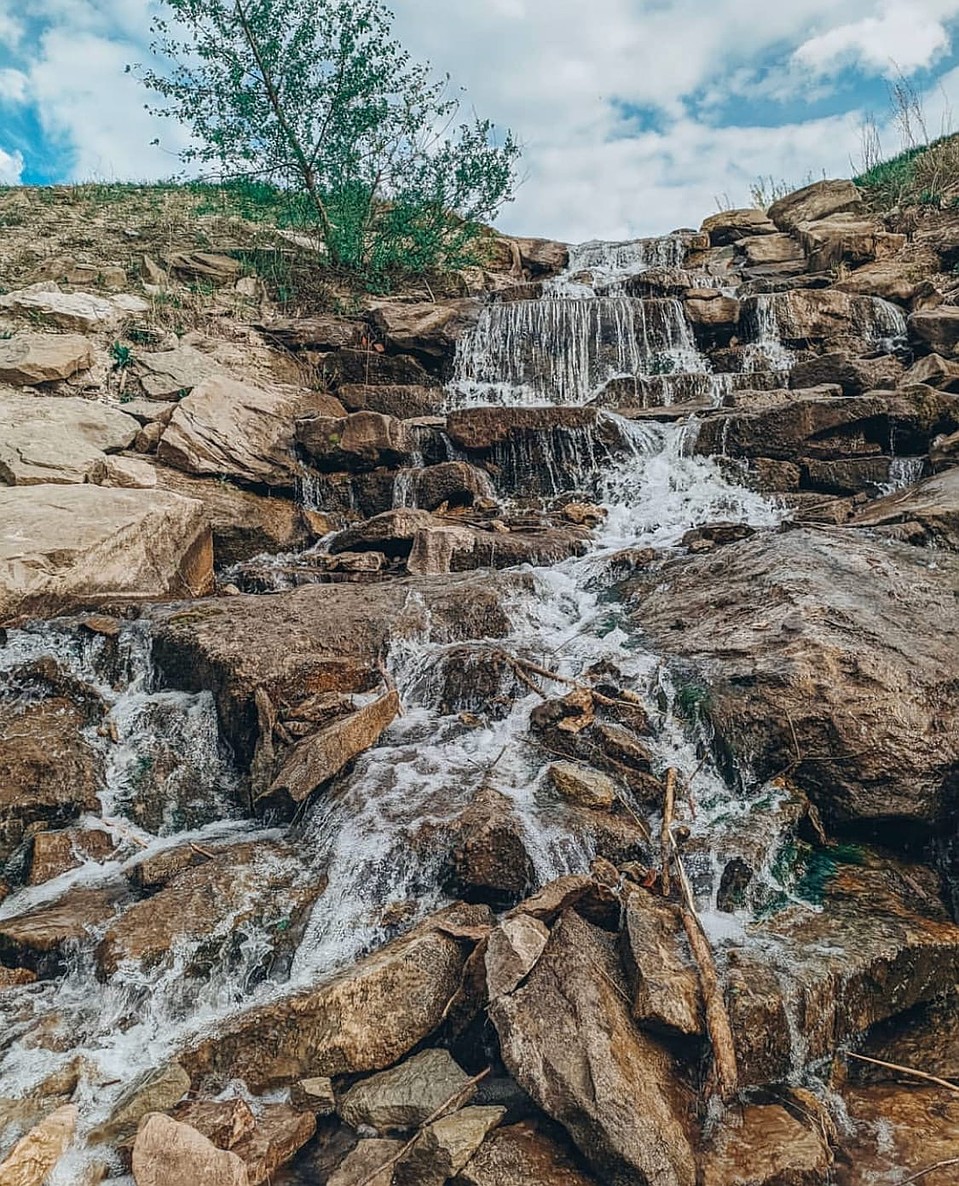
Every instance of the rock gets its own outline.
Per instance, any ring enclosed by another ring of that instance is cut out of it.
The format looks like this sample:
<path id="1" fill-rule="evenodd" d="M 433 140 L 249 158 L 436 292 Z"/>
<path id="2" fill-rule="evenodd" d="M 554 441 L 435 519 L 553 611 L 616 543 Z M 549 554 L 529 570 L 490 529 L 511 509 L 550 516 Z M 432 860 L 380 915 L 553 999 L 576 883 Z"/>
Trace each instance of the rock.
<path id="1" fill-rule="evenodd" d="M 388 349 L 401 354 L 421 355 L 451 362 L 459 338 L 479 317 L 480 303 L 471 299 L 459 299 L 434 302 L 412 303 L 397 301 L 382 301 L 372 307 L 371 320 L 384 339 Z"/>
<path id="2" fill-rule="evenodd" d="M 0 1186 L 44 1186 L 71 1144 L 76 1130 L 79 1114 L 77 1107 L 71 1103 L 57 1109 L 17 1143 L 0 1166 Z"/>
<path id="3" fill-rule="evenodd" d="M 862 194 L 852 182 L 847 180 L 824 180 L 813 184 L 790 194 L 777 201 L 769 208 L 768 216 L 781 230 L 789 232 L 797 229 L 801 224 L 815 222 L 837 214 L 861 212 L 862 206 Z"/>
<path id="4" fill-rule="evenodd" d="M 185 975 L 199 975 L 229 943 L 235 931 L 248 921 L 263 924 L 271 917 L 284 917 L 288 925 L 277 933 L 277 943 L 285 930 L 300 919 L 304 911 L 326 887 L 323 878 L 314 878 L 312 885 L 302 884 L 301 867 L 284 844 L 234 845 L 196 867 L 181 870 L 156 895 L 135 904 L 108 927 L 96 951 L 98 973 L 103 981 L 116 974 L 122 963 L 134 964 L 143 972 L 161 963 L 172 950 L 180 950 Z"/>
<path id="5" fill-rule="evenodd" d="M 955 994 L 950 993 L 933 1001 L 874 1026 L 858 1049 L 863 1055 L 902 1066 L 921 1068 L 927 1073 L 942 1079 L 959 1079 L 959 1032 L 954 1024 L 957 1002 Z M 882 1067 L 858 1064 L 854 1076 L 856 1082 L 899 1082 L 899 1073 Z"/>
<path id="6" fill-rule="evenodd" d="M 361 1081 L 347 1092 L 339 1110 L 343 1120 L 353 1128 L 370 1127 L 384 1133 L 393 1130 L 415 1129 L 427 1122 L 448 1100 L 462 1092 L 461 1105 L 468 1102 L 475 1090 L 466 1091 L 471 1080 L 444 1049 L 428 1049 L 400 1063 L 397 1067 Z"/>
<path id="7" fill-rule="evenodd" d="M 608 936 L 568 911 L 555 926 L 544 953 L 525 982 L 513 993 L 491 1001 L 489 1012 L 498 1033 L 504 1062 L 517 1082 L 547 1114 L 564 1126 L 601 1179 L 636 1186 L 692 1186 L 696 1178 L 696 1165 L 689 1134 L 689 1105 L 668 1054 L 634 1026 L 619 986 L 621 974 Z"/>
<path id="8" fill-rule="evenodd" d="M 502 252 L 502 262 L 507 266 L 511 266 L 515 275 L 535 279 L 552 276 L 565 270 L 569 263 L 569 249 L 567 245 L 545 239 L 500 237 L 494 243 Z"/>
<path id="9" fill-rule="evenodd" d="M 470 805 L 456 820 L 457 844 L 453 858 L 455 883 L 459 891 L 470 900 L 513 902 L 522 897 L 532 883 L 534 872 L 532 859 L 527 849 L 521 822 L 513 811 L 511 803 L 505 796 L 485 786 L 476 795 Z"/>
<path id="10" fill-rule="evenodd" d="M 746 297 L 742 303 L 742 318 L 744 325 L 754 325 L 762 308 L 773 319 L 783 344 L 794 350 L 815 348 L 840 349 L 851 347 L 856 353 L 869 354 L 879 345 L 902 332 L 900 314 L 892 306 L 873 297 L 854 295 L 830 288 L 826 289 L 798 289 L 765 297 Z"/>
<path id="11" fill-rule="evenodd" d="M 11 969 L 4 967 L 0 967 L 0 993 L 34 983 L 37 979 L 36 974 L 26 969 Z"/>
<path id="12" fill-rule="evenodd" d="M 745 255 L 745 263 L 748 268 L 766 268 L 771 266 L 777 271 L 781 270 L 777 265 L 798 265 L 801 271 L 806 271 L 806 260 L 801 244 L 790 234 L 776 233 L 747 238 L 738 243 L 738 247 Z"/>
<path id="13" fill-rule="evenodd" d="M 488 992 L 491 1000 L 505 993 L 512 993 L 531 971 L 542 954 L 549 939 L 549 931 L 543 923 L 531 915 L 520 913 L 506 919 L 490 934 L 484 959 Z"/>
<path id="14" fill-rule="evenodd" d="M 359 755 L 376 744 L 400 711 L 399 697 L 394 690 L 338 722 L 307 737 L 298 743 L 269 788 L 260 798 L 273 804 L 290 801 L 294 806 L 303 803 L 318 789 L 331 780 Z"/>
<path id="15" fill-rule="evenodd" d="M 159 1113 L 147 1115 L 137 1135 L 132 1156 L 133 1174 L 136 1186 L 185 1186 L 189 1183 L 201 1183 L 205 1186 L 250 1186 L 246 1164 L 233 1152 L 219 1149 L 193 1128 Z"/>
<path id="16" fill-rule="evenodd" d="M 454 444 L 468 451 L 485 453 L 514 440 L 523 440 L 538 434 L 550 433 L 556 430 L 601 430 L 600 414 L 596 408 L 567 406 L 559 407 L 480 407 L 463 409 L 452 412 L 447 419 L 447 432 Z"/>
<path id="17" fill-rule="evenodd" d="M 566 1152 L 552 1139 L 529 1122 L 496 1129 L 487 1139 L 477 1153 L 454 1180 L 453 1186 L 596 1186 L 596 1181 L 577 1168 Z"/>
<path id="18" fill-rule="evenodd" d="M 321 1116 L 332 1115 L 336 1110 L 336 1100 L 331 1080 L 327 1077 L 316 1077 L 295 1082 L 291 1088 L 291 1102 L 294 1106 Z"/>
<path id="19" fill-rule="evenodd" d="M 343 386 L 368 388 L 378 386 L 392 389 L 403 388 L 426 388 L 435 390 L 435 397 L 442 405 L 446 398 L 439 379 L 428 371 L 421 361 L 411 356 L 376 352 L 368 348 L 343 348 L 333 353 L 314 356 L 322 368 L 324 378 L 331 390 L 337 391 Z"/>
<path id="20" fill-rule="evenodd" d="M 60 335 L 21 332 L 6 340 L 0 340 L 0 381 L 15 386 L 35 385 L 69 379 L 79 372 L 90 368 L 94 362 L 91 344 L 86 338 L 78 335 Z"/>
<path id="21" fill-rule="evenodd" d="M 257 1126 L 257 1120 L 247 1103 L 241 1099 L 235 1098 L 221 1101 L 201 1100 L 185 1100 L 172 1109 L 172 1118 L 195 1129 L 220 1149 L 234 1149 L 242 1141 L 252 1135 Z"/>
<path id="22" fill-rule="evenodd" d="M 393 1168 L 395 1156 L 404 1148 L 404 1142 L 397 1140 L 384 1140 L 362 1139 L 327 1181 L 327 1186 L 393 1186 Z M 389 1166 L 381 1173 L 375 1172 L 383 1166 Z"/>
<path id="23" fill-rule="evenodd" d="M 839 385 L 843 395 L 854 396 L 881 389 L 893 389 L 899 385 L 910 386 L 926 380 L 918 378 L 907 382 L 908 376 L 902 374 L 902 365 L 893 355 L 883 360 L 867 360 L 854 358 L 844 352 L 831 352 L 796 364 L 790 372 L 789 387 L 795 390 L 803 390 L 830 385 Z"/>
<path id="24" fill-rule="evenodd" d="M 212 528 L 214 552 L 218 565 L 227 567 L 266 553 L 272 554 L 293 552 L 305 548 L 314 536 L 296 503 L 287 499 L 269 496 L 245 490 L 229 482 L 210 478 L 196 478 L 166 466 L 154 466 L 156 481 L 161 489 L 201 502 Z"/>
<path id="25" fill-rule="evenodd" d="M 134 371 L 147 397 L 156 400 L 177 400 L 187 395 L 204 380 L 222 374 L 222 369 L 213 359 L 192 347 L 181 345 L 175 349 L 135 355 Z"/>
<path id="26" fill-rule="evenodd" d="M 205 379 L 178 406 L 160 441 L 158 456 L 163 463 L 197 476 L 228 476 L 243 482 L 283 489 L 294 489 L 298 473 L 294 452 L 296 419 L 312 408 L 340 415 L 338 402 L 331 397 L 309 392 L 258 388 L 223 376 Z"/>
<path id="27" fill-rule="evenodd" d="M 358 412 L 339 419 L 321 415 L 297 420 L 296 439 L 313 464 L 324 470 L 335 471 L 346 469 L 353 471 L 376 468 L 380 466 L 394 467 L 402 465 L 411 459 L 414 442 L 405 422 L 373 412 Z"/>
<path id="28" fill-rule="evenodd" d="M 0 481 L 15 486 L 56 483 L 63 484 L 82 483 L 98 461 L 103 460 L 105 453 L 125 449 L 133 443 L 139 429 L 136 421 L 119 410 L 98 402 L 75 398 L 37 396 L 12 392 L 6 395 L 0 394 Z"/>
<path id="29" fill-rule="evenodd" d="M 293 1158 L 304 1145 L 311 1140 L 317 1130 L 315 1117 L 284 1104 L 272 1104 L 261 1109 L 254 1130 L 233 1146 L 232 1151 L 246 1164 L 250 1186 L 256 1186 L 273 1181 L 276 1171 Z"/>
<path id="30" fill-rule="evenodd" d="M 239 261 L 221 253 L 198 251 L 189 252 L 170 252 L 163 257 L 170 271 L 187 280 L 206 280 L 218 284 L 226 283 L 236 279 L 242 270 L 242 265 Z"/>
<path id="31" fill-rule="evenodd" d="M 476 536 L 469 529 L 452 526 L 431 526 L 416 532 L 407 563 L 407 570 L 411 575 L 434 576 L 451 572 L 457 553 L 468 554 L 474 552 L 476 545 Z"/>
<path id="32" fill-rule="evenodd" d="M 686 682 L 700 680 L 707 693 L 701 707 L 729 753 L 747 757 L 756 778 L 765 779 L 793 766 L 793 777 L 830 822 L 884 828 L 890 844 L 904 839 L 909 826 L 934 827 L 951 808 L 949 789 L 959 753 L 951 684 L 959 657 L 959 632 L 953 626 L 953 587 L 959 575 L 959 559 L 943 553 L 931 569 L 922 551 L 864 539 L 860 533 L 834 529 L 761 536 L 701 557 L 680 560 L 657 575 L 659 586 L 642 599 L 641 626 L 666 653 L 678 657 Z M 911 590 L 907 601 L 900 600 L 903 588 Z"/>
<path id="33" fill-rule="evenodd" d="M 902 376 L 901 385 L 907 387 L 914 384 L 923 384 L 944 391 L 955 392 L 959 391 L 959 361 L 953 361 L 935 353 L 921 359 Z"/>
<path id="34" fill-rule="evenodd" d="M 708 235 L 712 246 L 721 247 L 738 243 L 743 239 L 754 236 L 776 234 L 777 227 L 761 209 L 753 208 L 723 211 L 711 216 L 704 221 L 701 229 L 703 233 Z"/>
<path id="35" fill-rule="evenodd" d="M 494 491 L 489 478 L 485 472 L 465 462 L 455 461 L 425 467 L 412 472 L 412 488 L 413 504 L 416 508 L 428 511 L 435 511 L 442 506 L 457 507 L 472 506 L 478 498 L 494 498 Z"/>
<path id="36" fill-rule="evenodd" d="M 703 1168 L 702 1186 L 819 1186 L 829 1179 L 832 1155 L 822 1133 L 802 1123 L 781 1105 L 748 1105 L 744 1110 L 741 1125 L 724 1124 L 719 1126 L 716 1138 L 706 1153 Z"/>
<path id="37" fill-rule="evenodd" d="M 689 291 L 682 305 L 689 321 L 692 325 L 698 341 L 710 346 L 717 345 L 727 345 L 738 327 L 741 310 L 739 300 L 724 295 L 717 291 L 707 294 L 694 289 Z"/>
<path id="38" fill-rule="evenodd" d="M 166 426 L 164 422 L 158 420 L 146 424 L 138 433 L 134 443 L 134 448 L 138 453 L 149 454 L 156 452 Z"/>
<path id="39" fill-rule="evenodd" d="M 157 485 L 156 469 L 152 464 L 132 457 L 105 457 L 94 463 L 87 476 L 87 480 L 94 485 L 113 488 L 136 489 L 154 489 Z"/>
<path id="40" fill-rule="evenodd" d="M 53 616 L 69 609 L 111 601 L 143 601 L 174 597 L 202 597 L 213 589 L 212 538 L 200 503 L 158 490 L 107 489 L 94 486 L 66 486 L 46 485 L 0 491 L 0 621 L 22 614 Z"/>
<path id="41" fill-rule="evenodd" d="M 954 433 L 940 435 L 933 440 L 929 454 L 930 464 L 935 472 L 959 464 L 959 431 Z"/>
<path id="42" fill-rule="evenodd" d="M 41 976 L 52 976 L 62 971 L 68 946 L 87 941 L 113 917 L 119 896 L 116 890 L 72 888 L 55 901 L 42 904 L 20 915 L 9 916 L 0 921 L 0 961 L 28 968 Z"/>
<path id="43" fill-rule="evenodd" d="M 410 1152 L 401 1159 L 394 1176 L 394 1186 L 442 1186 L 467 1165 L 491 1131 L 497 1127 L 506 1113 L 506 1107 L 466 1107 L 440 1119 L 431 1124 L 420 1133 Z"/>
<path id="44" fill-rule="evenodd" d="M 881 494 L 892 478 L 892 458 L 878 456 L 826 461 L 807 459 L 802 466 L 803 478 L 802 484 L 804 489 L 821 491 L 836 495 L 849 495 L 865 492 L 871 495 Z"/>
<path id="45" fill-rule="evenodd" d="M 364 328 L 362 322 L 333 315 L 320 315 L 287 319 L 276 319 L 266 323 L 259 323 L 254 326 L 266 337 L 291 350 L 307 349 L 321 352 L 334 351 L 359 344 Z"/>
<path id="46" fill-rule="evenodd" d="M 142 1119 L 150 1113 L 171 1111 L 190 1090 L 190 1077 L 178 1063 L 172 1062 L 161 1068 L 148 1072 L 128 1087 L 115 1104 L 107 1121 L 90 1134 L 91 1142 L 115 1145 L 128 1142 L 134 1137 Z"/>
<path id="47" fill-rule="evenodd" d="M 559 793 L 570 800 L 584 807 L 602 810 L 610 809 L 618 798 L 617 787 L 609 777 L 584 765 L 568 762 L 558 762 L 550 765 L 547 771 L 547 776 Z"/>
<path id="48" fill-rule="evenodd" d="M 102 763 L 82 732 L 88 723 L 83 711 L 65 697 L 54 697 L 37 702 L 3 703 L 0 707 L 0 862 L 7 859 L 36 825 L 48 827 L 71 822 L 86 812 L 99 810 L 98 792 L 102 778 Z"/>
<path id="49" fill-rule="evenodd" d="M 851 272 L 833 286 L 836 291 L 863 296 L 873 296 L 909 308 L 916 300 L 921 287 L 914 277 L 914 268 L 894 260 L 883 261 L 864 265 Z"/>
<path id="50" fill-rule="evenodd" d="M 101 862 L 109 858 L 116 849 L 116 843 L 109 834 L 103 831 L 72 829 L 67 831 L 39 832 L 33 837 L 28 885 L 39 885 L 74 869 L 89 861 Z"/>
<path id="51" fill-rule="evenodd" d="M 959 551 L 959 468 L 954 468 L 890 495 L 870 502 L 849 521 L 849 526 L 876 529 L 895 538 L 900 538 L 907 542 Z"/>
<path id="52" fill-rule="evenodd" d="M 956 355 L 959 344 L 959 307 L 953 306 L 941 305 L 913 313 L 909 319 L 908 324 L 911 338 L 932 351 L 947 358 L 951 358 Z"/>
<path id="53" fill-rule="evenodd" d="M 467 920 L 473 925 L 484 924 L 489 916 L 484 909 L 454 906 L 433 916 L 401 939 L 393 941 L 317 988 L 269 1002 L 227 1021 L 212 1036 L 181 1057 L 195 1082 L 209 1079 L 221 1084 L 233 1078 L 243 1078 L 252 1091 L 264 1091 L 312 1076 L 352 1074 L 381 1070 L 398 1061 L 439 1027 L 449 1002 L 459 988 L 469 945 L 448 931 L 458 920 Z"/>
<path id="54" fill-rule="evenodd" d="M 870 1186 L 874 1183 L 904 1181 L 903 1176 L 959 1159 L 959 1099 L 937 1087 L 897 1085 L 867 1087 L 845 1091 L 844 1098 L 850 1119 L 855 1126 L 854 1134 L 844 1142 L 843 1154 L 836 1166 L 837 1186 Z M 955 1186 L 955 1164 L 949 1164 L 926 1174 L 919 1180 L 926 1186 Z"/>
<path id="55" fill-rule="evenodd" d="M 802 247 L 809 259 L 809 270 L 813 272 L 827 272 L 842 265 L 853 267 L 895 257 L 906 245 L 906 235 L 887 233 L 875 220 L 862 218 L 854 214 L 838 214 L 825 219 L 802 224 L 798 229 Z"/>
<path id="56" fill-rule="evenodd" d="M 367 411 L 406 420 L 437 415 L 443 409 L 446 397 L 443 388 L 412 385 L 385 385 L 345 384 L 337 388 L 337 396 L 347 410 L 351 412 Z"/>
<path id="57" fill-rule="evenodd" d="M 144 300 L 130 296 L 103 298 L 84 293 L 62 293 L 56 284 L 51 282 L 16 291 L 0 297 L 0 308 L 69 331 L 82 333 L 111 329 L 126 316 L 148 313 L 150 308 Z"/>
<path id="58" fill-rule="evenodd" d="M 398 508 L 373 517 L 365 522 L 339 533 L 330 543 L 330 551 L 333 555 L 345 552 L 378 551 L 393 557 L 408 556 L 418 533 L 422 531 L 427 532 L 440 526 L 441 522 L 425 511 L 402 508 Z"/>
<path id="59" fill-rule="evenodd" d="M 696 1036 L 704 1032 L 703 1002 L 698 972 L 691 958 L 679 908 L 639 889 L 629 895 L 626 907 L 626 924 L 623 939 L 625 965 L 632 990 L 632 1012 L 637 1021 L 650 1029 Z"/>
<path id="60" fill-rule="evenodd" d="M 506 636 L 511 626 L 503 605 L 505 596 L 526 585 L 523 577 L 499 576 L 480 583 L 459 576 L 425 581 L 402 580 L 379 584 L 310 586 L 270 597 L 242 596 L 211 601 L 203 605 L 153 610 L 155 658 L 174 687 L 192 691 L 211 690 L 215 696 L 224 733 L 242 761 L 252 758 L 258 732 L 255 693 L 262 687 L 274 702 L 295 706 L 313 694 L 323 692 L 369 692 L 381 685 L 380 658 L 393 638 L 424 630 L 436 642 L 455 642 L 463 638 Z"/>

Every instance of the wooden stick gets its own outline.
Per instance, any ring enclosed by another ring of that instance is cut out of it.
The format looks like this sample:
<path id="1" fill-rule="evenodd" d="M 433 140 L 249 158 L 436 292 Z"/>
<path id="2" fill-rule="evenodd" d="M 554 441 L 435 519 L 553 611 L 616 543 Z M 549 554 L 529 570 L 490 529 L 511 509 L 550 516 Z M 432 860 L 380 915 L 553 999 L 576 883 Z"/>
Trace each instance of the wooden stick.
<path id="1" fill-rule="evenodd" d="M 675 794 L 677 773 L 675 768 L 670 768 L 666 773 L 663 818 L 661 833 L 661 877 L 662 893 L 664 897 L 669 897 L 671 889 L 670 867 L 673 851 L 672 827 L 675 808 Z"/>
<path id="2" fill-rule="evenodd" d="M 959 1166 L 959 1157 L 937 1162 L 939 1163 L 929 1166 L 906 1179 L 902 1182 L 901 1186 L 907 1186 L 938 1170 L 954 1166 Z"/>
<path id="3" fill-rule="evenodd" d="M 945 1079 L 934 1076 L 916 1069 L 853 1053 L 849 1051 L 846 1056 L 852 1059 L 899 1073 L 915 1077 L 934 1084 L 959 1095 L 959 1085 Z"/>
<path id="4" fill-rule="evenodd" d="M 424 1129 L 456 1108 L 460 1100 L 464 1097 L 480 1082 L 491 1074 L 492 1068 L 488 1067 L 478 1075 L 472 1078 L 435 1110 L 422 1124 L 414 1135 L 400 1150 L 377 1169 L 356 1185 L 359 1186 L 371 1186 L 380 1176 L 399 1162 L 410 1150 L 416 1142 Z"/>

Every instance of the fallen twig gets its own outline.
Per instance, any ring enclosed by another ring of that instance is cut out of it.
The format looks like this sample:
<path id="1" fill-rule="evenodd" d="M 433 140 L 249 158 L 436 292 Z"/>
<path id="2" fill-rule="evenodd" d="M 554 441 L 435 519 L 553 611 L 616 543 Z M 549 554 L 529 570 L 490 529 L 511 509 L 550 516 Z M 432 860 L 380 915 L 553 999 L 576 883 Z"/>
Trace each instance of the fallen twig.
<path id="1" fill-rule="evenodd" d="M 456 1108 L 460 1100 L 466 1096 L 480 1082 L 491 1074 L 493 1068 L 489 1067 L 471 1079 L 445 1101 L 426 1119 L 409 1140 L 397 1153 L 360 1182 L 356 1186 L 371 1186 L 378 1178 L 395 1165 L 411 1150 L 424 1129 Z"/>
<path id="2" fill-rule="evenodd" d="M 675 809 L 675 793 L 677 773 L 675 768 L 670 768 L 667 772 L 665 783 L 663 818 L 661 833 L 661 877 L 662 893 L 664 897 L 669 897 L 671 889 L 670 867 L 673 851 L 672 827 Z"/>
<path id="3" fill-rule="evenodd" d="M 901 1186 L 907 1186 L 940 1169 L 948 1168 L 954 1166 L 959 1166 L 959 1157 L 948 1159 L 927 1167 L 902 1181 Z"/>
<path id="4" fill-rule="evenodd" d="M 937 1077 L 916 1069 L 853 1053 L 847 1052 L 847 1057 L 858 1061 L 917 1078 L 935 1084 L 959 1096 L 959 1085 L 945 1079 Z"/>

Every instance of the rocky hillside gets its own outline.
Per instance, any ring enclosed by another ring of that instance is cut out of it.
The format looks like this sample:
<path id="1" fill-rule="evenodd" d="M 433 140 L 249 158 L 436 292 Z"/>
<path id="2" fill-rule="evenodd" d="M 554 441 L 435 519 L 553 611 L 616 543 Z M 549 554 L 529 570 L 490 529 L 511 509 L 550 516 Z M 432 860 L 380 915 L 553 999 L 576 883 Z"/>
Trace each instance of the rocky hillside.
<path id="1" fill-rule="evenodd" d="M 821 182 L 761 210 L 727 211 L 661 239 L 579 245 L 490 237 L 487 266 L 386 297 L 356 294 L 317 264 L 312 243 L 209 192 L 113 188 L 0 191 L 0 1184 L 135 1182 L 137 1186 L 867 1186 L 956 1181 L 959 1069 L 959 212 L 875 212 L 850 181 Z"/>

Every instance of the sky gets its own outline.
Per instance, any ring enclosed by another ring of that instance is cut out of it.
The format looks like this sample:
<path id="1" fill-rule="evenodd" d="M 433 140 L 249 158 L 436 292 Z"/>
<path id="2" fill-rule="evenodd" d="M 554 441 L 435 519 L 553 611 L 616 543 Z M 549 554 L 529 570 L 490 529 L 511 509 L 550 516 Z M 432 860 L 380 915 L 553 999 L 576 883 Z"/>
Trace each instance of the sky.
<path id="1" fill-rule="evenodd" d="M 760 176 L 796 186 L 823 176 L 848 176 L 859 170 L 863 118 L 876 117 L 887 156 L 902 147 L 890 114 L 889 83 L 903 77 L 923 95 L 929 134 L 953 130 L 952 107 L 959 114 L 959 0 L 393 0 L 397 35 L 417 58 L 429 60 L 467 90 L 467 105 L 513 132 L 523 146 L 522 183 L 498 222 L 505 231 L 576 241 L 658 234 L 699 223 L 722 206 L 750 204 L 750 188 Z M 39 184 L 68 181 L 157 179 L 175 175 L 185 135 L 168 121 L 157 121 L 144 110 L 146 94 L 124 66 L 149 60 L 149 20 L 158 0 L 0 0 L 0 182 Z"/>

